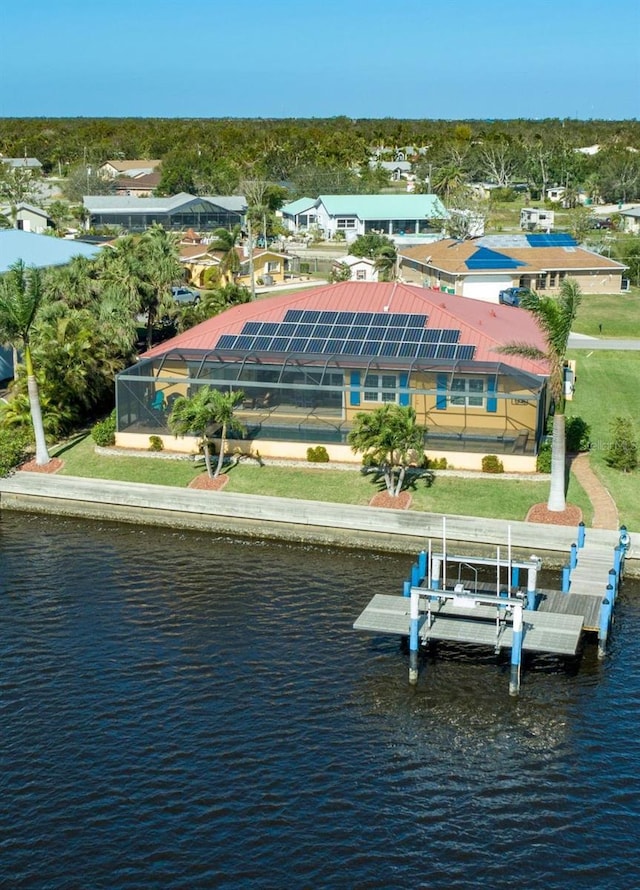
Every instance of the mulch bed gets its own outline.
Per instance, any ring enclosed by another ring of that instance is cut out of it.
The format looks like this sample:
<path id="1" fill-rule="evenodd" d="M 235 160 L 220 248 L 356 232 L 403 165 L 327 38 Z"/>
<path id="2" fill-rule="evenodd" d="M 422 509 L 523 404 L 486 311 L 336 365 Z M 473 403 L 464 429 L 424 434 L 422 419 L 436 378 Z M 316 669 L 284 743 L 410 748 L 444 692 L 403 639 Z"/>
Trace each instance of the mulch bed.
<path id="1" fill-rule="evenodd" d="M 396 497 L 392 496 L 385 490 L 377 494 L 370 500 L 369 505 L 375 507 L 389 508 L 403 510 L 408 510 L 412 502 L 412 497 L 410 493 L 406 491 L 401 492 Z"/>
<path id="2" fill-rule="evenodd" d="M 225 488 L 229 480 L 229 476 L 225 474 L 221 474 L 214 478 L 210 477 L 205 473 L 196 477 L 190 482 L 188 487 L 193 489 L 207 491 L 220 491 Z"/>
<path id="3" fill-rule="evenodd" d="M 567 504 L 565 511 L 549 511 L 547 507 L 546 503 L 540 503 L 533 506 L 528 512 L 526 518 L 527 522 L 541 523 L 558 525 L 577 526 L 582 520 L 582 512 L 580 508 L 575 505 Z"/>
<path id="4" fill-rule="evenodd" d="M 57 473 L 64 465 L 64 460 L 57 458 L 52 458 L 46 465 L 40 465 L 36 464 L 35 460 L 31 460 L 22 464 L 18 469 L 22 471 L 52 474 Z"/>

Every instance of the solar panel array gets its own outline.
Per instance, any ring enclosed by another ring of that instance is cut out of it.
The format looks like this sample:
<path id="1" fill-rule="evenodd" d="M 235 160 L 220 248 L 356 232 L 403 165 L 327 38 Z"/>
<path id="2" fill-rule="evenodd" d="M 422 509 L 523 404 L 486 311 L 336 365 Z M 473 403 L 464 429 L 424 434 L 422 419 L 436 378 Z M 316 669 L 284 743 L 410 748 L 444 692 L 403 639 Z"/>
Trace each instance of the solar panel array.
<path id="1" fill-rule="evenodd" d="M 310 310 L 288 310 L 282 322 L 247 322 L 239 335 L 225 334 L 219 338 L 216 345 L 217 349 L 267 352 L 362 356 L 372 357 L 468 360 L 473 358 L 475 346 L 459 344 L 460 331 L 453 329 L 426 328 L 427 315 L 415 314 Z"/>
<path id="2" fill-rule="evenodd" d="M 577 242 L 574 237 L 567 233 L 536 233 L 525 236 L 530 247 L 577 247 Z"/>

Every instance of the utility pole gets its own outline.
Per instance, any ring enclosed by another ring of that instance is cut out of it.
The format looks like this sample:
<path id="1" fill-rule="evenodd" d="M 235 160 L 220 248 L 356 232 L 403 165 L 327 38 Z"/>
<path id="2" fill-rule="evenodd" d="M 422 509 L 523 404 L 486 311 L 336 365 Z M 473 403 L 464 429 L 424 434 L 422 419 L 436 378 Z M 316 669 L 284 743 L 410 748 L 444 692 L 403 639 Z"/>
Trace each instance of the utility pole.
<path id="1" fill-rule="evenodd" d="M 256 297 L 255 286 L 253 239 L 252 232 L 252 225 L 251 218 L 248 214 L 247 219 L 248 242 L 249 256 L 249 272 L 250 278 L 251 300 L 254 301 Z"/>

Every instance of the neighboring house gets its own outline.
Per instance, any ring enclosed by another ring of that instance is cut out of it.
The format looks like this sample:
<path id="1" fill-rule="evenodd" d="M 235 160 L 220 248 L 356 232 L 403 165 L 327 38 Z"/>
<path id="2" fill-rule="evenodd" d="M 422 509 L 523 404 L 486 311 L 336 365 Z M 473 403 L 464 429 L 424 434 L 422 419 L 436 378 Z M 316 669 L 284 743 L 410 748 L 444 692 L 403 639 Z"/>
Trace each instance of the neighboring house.
<path id="1" fill-rule="evenodd" d="M 191 228 L 201 232 L 212 231 L 218 228 L 233 228 L 235 224 L 243 225 L 247 204 L 243 196 L 197 196 L 182 193 L 171 197 L 146 198 L 130 196 L 87 196 L 82 199 L 88 214 L 87 227 L 118 226 L 129 232 L 143 232 L 155 224 L 159 224 L 169 231 L 181 231 Z"/>
<path id="2" fill-rule="evenodd" d="M 301 198 L 283 206 L 279 212 L 282 218 L 283 223 L 290 233 L 306 232 L 312 227 L 316 225 L 317 218 L 315 209 L 316 199 L 306 198 Z"/>
<path id="3" fill-rule="evenodd" d="M 160 172 L 154 172 L 131 178 L 123 177 L 115 179 L 115 194 L 120 195 L 142 197 L 151 197 L 159 185 L 161 177 Z"/>
<path id="4" fill-rule="evenodd" d="M 500 348 L 516 339 L 544 349 L 544 338 L 532 315 L 525 310 L 455 297 L 400 283 L 346 282 L 235 306 L 143 354 L 133 367 L 120 373 L 116 380 L 117 446 L 147 450 L 150 433 L 162 436 L 165 448 L 196 452 L 195 437 L 176 438 L 169 432 L 166 414 L 153 409 L 153 405 L 169 403 L 180 395 L 193 395 L 201 385 L 244 392 L 245 400 L 236 414 L 247 432 L 232 444 L 232 450 L 259 451 L 264 458 L 305 458 L 309 445 L 324 444 L 332 460 L 359 464 L 360 458 L 351 451 L 347 439 L 357 414 L 391 403 L 415 408 L 418 422 L 427 428 L 426 448 L 430 457 L 445 456 L 457 468 L 480 468 L 484 454 L 501 454 L 506 469 L 535 470 L 535 456 L 549 408 L 546 362 L 501 354 Z"/>
<path id="5" fill-rule="evenodd" d="M 561 202 L 567 189 L 563 186 L 555 186 L 547 189 L 546 192 L 547 200 L 554 202 Z"/>
<path id="6" fill-rule="evenodd" d="M 220 264 L 220 257 L 212 254 L 208 250 L 208 245 L 201 243 L 188 243 L 182 242 L 179 247 L 179 258 L 187 273 L 187 277 L 190 283 L 199 288 L 205 288 L 209 285 L 208 272 L 213 268 L 217 268 Z"/>
<path id="7" fill-rule="evenodd" d="M 405 180 L 412 181 L 416 179 L 412 172 L 412 165 L 409 161 L 403 160 L 397 161 L 370 161 L 370 167 L 374 169 L 380 168 L 388 172 L 391 181 L 396 181 Z"/>
<path id="8" fill-rule="evenodd" d="M 550 233 L 554 225 L 555 213 L 554 211 L 538 208 L 523 208 L 520 212 L 520 228 L 530 231 L 537 229 L 541 229 Z"/>
<path id="9" fill-rule="evenodd" d="M 49 228 L 53 227 L 53 223 L 45 210 L 25 202 L 21 202 L 16 205 L 15 220 L 15 227 L 20 230 L 39 234 L 44 232 Z"/>
<path id="10" fill-rule="evenodd" d="M 375 261 L 367 257 L 359 257 L 348 255 L 334 261 L 334 269 L 343 266 L 347 266 L 351 272 L 351 280 L 355 281 L 378 282 L 378 272 L 375 265 Z"/>
<path id="11" fill-rule="evenodd" d="M 104 163 L 98 168 L 98 172 L 104 176 L 113 179 L 120 177 L 135 178 L 153 173 L 158 170 L 161 164 L 161 160 L 138 159 L 136 160 L 109 160 Z"/>
<path id="12" fill-rule="evenodd" d="M 401 194 L 397 195 L 321 195 L 314 203 L 315 222 L 326 238 L 331 239 L 338 233 L 344 234 L 346 241 L 352 241 L 360 235 L 375 232 L 394 238 L 414 237 L 419 239 L 440 237 L 441 221 L 448 217 L 448 213 L 438 197 L 434 195 Z"/>
<path id="13" fill-rule="evenodd" d="M 197 287 L 204 287 L 208 285 L 207 274 L 210 269 L 220 267 L 224 254 L 220 251 L 210 251 L 206 244 L 193 244 L 181 243 L 180 248 L 180 260 L 187 270 L 190 281 Z M 256 248 L 253 253 L 254 281 L 257 286 L 271 286 L 285 283 L 288 255 L 269 249 Z M 248 252 L 244 247 L 237 247 L 239 270 L 235 275 L 228 273 L 221 275 L 222 283 L 236 283 L 247 287 L 251 287 L 251 282 Z"/>
<path id="14" fill-rule="evenodd" d="M 402 280 L 417 283 L 449 293 L 494 303 L 498 303 L 500 290 L 513 286 L 530 288 L 539 292 L 558 293 L 562 282 L 567 276 L 576 279 L 584 294 L 601 293 L 621 293 L 625 265 L 580 247 L 570 235 L 529 234 L 525 235 L 492 235 L 469 241 L 442 240 L 428 245 L 412 247 L 399 251 L 399 273 Z"/>
<path id="15" fill-rule="evenodd" d="M 78 255 L 91 259 L 98 255 L 100 248 L 79 242 L 51 237 L 17 229 L 0 230 L 0 275 L 7 272 L 14 263 L 21 259 L 28 266 L 34 266 L 38 268 L 65 265 Z M 0 348 L 0 380 L 13 377 L 13 351 Z"/>
<path id="16" fill-rule="evenodd" d="M 640 207 L 633 207 L 626 210 L 617 211 L 622 220 L 623 230 L 628 233 L 635 234 L 640 234 Z"/>
<path id="17" fill-rule="evenodd" d="M 22 169 L 25 168 L 37 171 L 42 170 L 42 163 L 36 158 L 29 157 L 17 158 L 7 158 L 0 155 L 0 162 L 9 166 L 14 169 L 18 168 Z"/>

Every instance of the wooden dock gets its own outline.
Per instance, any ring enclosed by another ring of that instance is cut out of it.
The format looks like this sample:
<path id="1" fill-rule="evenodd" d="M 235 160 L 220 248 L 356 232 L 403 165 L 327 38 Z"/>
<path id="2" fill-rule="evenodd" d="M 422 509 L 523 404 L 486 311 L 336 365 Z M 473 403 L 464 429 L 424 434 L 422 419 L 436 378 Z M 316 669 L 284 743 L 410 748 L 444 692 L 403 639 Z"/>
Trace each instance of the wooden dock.
<path id="1" fill-rule="evenodd" d="M 506 559 L 497 550 L 496 559 L 447 554 L 444 534 L 442 551 L 434 552 L 430 541 L 428 551 L 421 551 L 401 595 L 376 594 L 353 624 L 354 629 L 376 634 L 408 637 L 410 645 L 410 682 L 417 682 L 419 648 L 433 641 L 444 641 L 467 645 L 492 647 L 497 654 L 506 649 L 511 649 L 512 665 L 510 692 L 515 695 L 520 689 L 520 652 L 543 653 L 558 656 L 576 656 L 585 633 L 598 633 L 599 655 L 604 655 L 616 597 L 624 566 L 624 557 L 630 540 L 623 527 L 618 546 L 614 549 L 586 541 L 584 525 L 578 528 L 577 541 L 571 547 L 568 565 L 562 571 L 562 590 L 538 589 L 536 578 L 542 562 L 535 556 L 519 561 L 512 560 L 509 546 Z M 479 582 L 479 570 L 495 569 L 495 583 Z M 519 585 L 520 570 L 527 573 L 526 587 Z M 452 570 L 458 574 L 454 582 L 446 578 Z M 462 578 L 463 571 L 472 577 Z"/>

